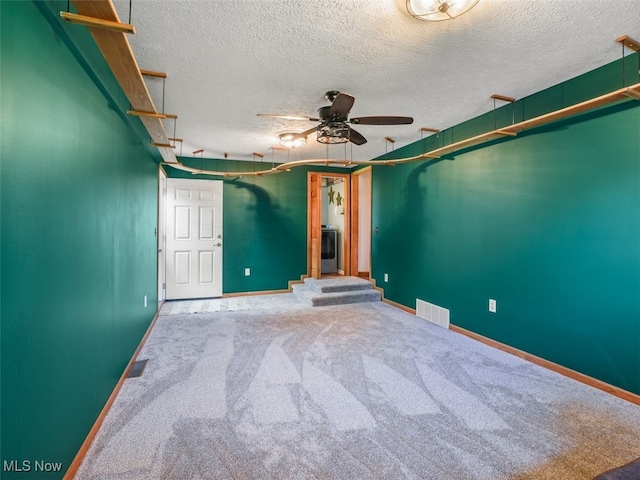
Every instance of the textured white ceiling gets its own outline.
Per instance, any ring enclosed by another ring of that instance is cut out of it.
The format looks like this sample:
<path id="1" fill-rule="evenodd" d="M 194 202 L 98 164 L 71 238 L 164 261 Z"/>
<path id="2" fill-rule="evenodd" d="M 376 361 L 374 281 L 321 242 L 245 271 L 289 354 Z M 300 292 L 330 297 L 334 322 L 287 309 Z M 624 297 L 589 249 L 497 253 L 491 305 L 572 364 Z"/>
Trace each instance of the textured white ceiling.
<path id="1" fill-rule="evenodd" d="M 166 72 L 165 112 L 178 114 L 176 137 L 184 138 L 183 154 L 191 157 L 193 150 L 204 149 L 204 157 L 221 158 L 226 151 L 232 159 L 251 160 L 255 151 L 265 155 L 265 162 L 327 157 L 327 149 L 310 136 L 307 146 L 287 152 L 270 148 L 278 143 L 278 133 L 310 129 L 315 123 L 256 117 L 257 113 L 291 114 L 315 117 L 317 108 L 328 104 L 323 95 L 328 90 L 341 90 L 357 97 L 350 116 L 383 115 L 414 116 L 414 124 L 401 126 L 356 126 L 369 142 L 361 146 L 331 145 L 328 154 L 331 158 L 372 159 L 390 149 L 383 137 L 394 137 L 396 148 L 420 139 L 419 127 L 446 128 L 493 109 L 492 93 L 520 98 L 622 57 L 622 49 L 615 39 L 624 34 L 640 40 L 640 0 L 481 0 L 470 12 L 454 20 L 432 23 L 416 20 L 407 13 L 404 0 L 132 0 L 131 19 L 138 33 L 128 38 L 141 69 Z M 157 108 L 162 109 L 162 80 L 146 78 Z M 129 0 L 114 0 L 121 21 L 129 22 Z M 173 136 L 173 121 L 165 121 L 168 135 Z"/>

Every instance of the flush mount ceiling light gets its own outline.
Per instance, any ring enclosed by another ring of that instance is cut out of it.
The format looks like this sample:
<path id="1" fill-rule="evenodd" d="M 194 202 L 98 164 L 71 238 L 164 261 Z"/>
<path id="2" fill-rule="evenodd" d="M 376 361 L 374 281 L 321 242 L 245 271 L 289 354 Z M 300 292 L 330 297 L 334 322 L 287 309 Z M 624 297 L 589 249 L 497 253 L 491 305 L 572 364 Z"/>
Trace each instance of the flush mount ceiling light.
<path id="1" fill-rule="evenodd" d="M 301 137 L 296 133 L 292 132 L 288 132 L 279 135 L 280 140 L 280 144 L 287 148 L 297 148 L 306 145 L 306 137 Z"/>
<path id="2" fill-rule="evenodd" d="M 427 21 L 440 21 L 453 19 L 465 13 L 478 3 L 479 0 L 406 0 L 406 7 L 409 13 L 416 18 Z"/>

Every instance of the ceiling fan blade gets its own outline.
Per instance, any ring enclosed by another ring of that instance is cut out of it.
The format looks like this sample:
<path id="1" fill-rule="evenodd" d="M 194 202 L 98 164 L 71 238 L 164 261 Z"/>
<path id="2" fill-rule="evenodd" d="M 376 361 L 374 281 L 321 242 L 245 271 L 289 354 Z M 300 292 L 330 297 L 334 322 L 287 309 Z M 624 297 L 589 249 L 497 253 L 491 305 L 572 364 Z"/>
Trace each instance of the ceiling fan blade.
<path id="1" fill-rule="evenodd" d="M 396 125 L 409 124 L 413 123 L 413 117 L 395 116 L 367 116 L 365 117 L 359 117 L 353 118 L 349 121 L 354 124 L 369 125 Z"/>
<path id="2" fill-rule="evenodd" d="M 361 134 L 352 128 L 350 128 L 350 135 L 349 140 L 353 143 L 357 145 L 361 145 L 367 142 L 366 138 Z"/>
<path id="3" fill-rule="evenodd" d="M 296 140 L 300 138 L 305 138 L 309 135 L 317 130 L 317 127 L 314 127 L 297 134 L 292 137 L 292 140 Z"/>
<path id="4" fill-rule="evenodd" d="M 331 105 L 330 110 L 331 115 L 338 115 L 341 117 L 347 117 L 355 101 L 355 97 L 349 94 L 340 92 L 336 97 Z"/>
<path id="5" fill-rule="evenodd" d="M 276 118 L 290 120 L 300 120 L 319 121 L 319 119 L 315 118 L 299 116 L 291 115 L 266 114 L 265 114 L 260 113 L 256 115 L 262 117 Z"/>

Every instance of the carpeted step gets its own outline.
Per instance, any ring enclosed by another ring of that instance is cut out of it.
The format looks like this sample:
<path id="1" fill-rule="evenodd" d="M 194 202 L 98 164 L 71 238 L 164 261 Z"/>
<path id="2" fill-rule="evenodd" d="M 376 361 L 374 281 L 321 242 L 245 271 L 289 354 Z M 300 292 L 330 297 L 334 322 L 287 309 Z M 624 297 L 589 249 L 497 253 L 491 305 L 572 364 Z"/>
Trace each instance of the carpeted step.
<path id="1" fill-rule="evenodd" d="M 368 302 L 376 302 L 381 300 L 380 292 L 371 288 L 347 291 L 328 292 L 323 293 L 314 288 L 304 284 L 293 285 L 293 291 L 297 298 L 306 303 L 312 306 L 321 306 L 338 305 Z"/>
<path id="2" fill-rule="evenodd" d="M 348 276 L 346 277 L 339 277 L 318 279 L 310 278 L 306 278 L 304 281 L 306 285 L 321 293 L 344 292 L 350 291 L 369 290 L 373 288 L 371 282 L 361 278 L 352 276 Z"/>

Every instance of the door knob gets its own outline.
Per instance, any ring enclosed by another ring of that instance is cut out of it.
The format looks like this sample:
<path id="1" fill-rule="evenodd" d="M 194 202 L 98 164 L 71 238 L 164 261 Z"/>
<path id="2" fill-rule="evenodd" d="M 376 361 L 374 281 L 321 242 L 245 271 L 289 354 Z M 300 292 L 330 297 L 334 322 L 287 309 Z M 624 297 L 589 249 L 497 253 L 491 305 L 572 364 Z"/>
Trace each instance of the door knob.
<path id="1" fill-rule="evenodd" d="M 218 234 L 217 237 L 219 239 L 221 239 L 222 235 L 220 234 Z"/>
<path id="2" fill-rule="evenodd" d="M 218 244 L 214 244 L 214 246 L 220 247 L 221 246 L 221 242 L 216 243 Z"/>

